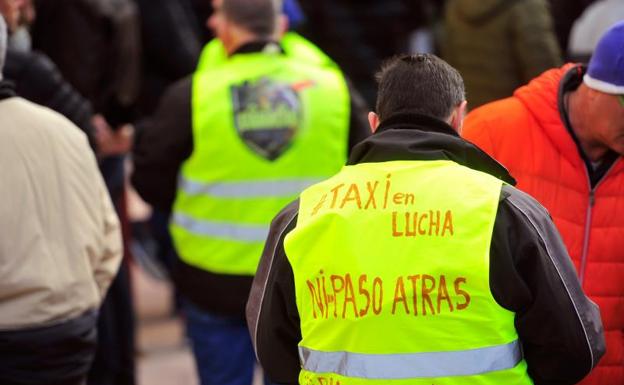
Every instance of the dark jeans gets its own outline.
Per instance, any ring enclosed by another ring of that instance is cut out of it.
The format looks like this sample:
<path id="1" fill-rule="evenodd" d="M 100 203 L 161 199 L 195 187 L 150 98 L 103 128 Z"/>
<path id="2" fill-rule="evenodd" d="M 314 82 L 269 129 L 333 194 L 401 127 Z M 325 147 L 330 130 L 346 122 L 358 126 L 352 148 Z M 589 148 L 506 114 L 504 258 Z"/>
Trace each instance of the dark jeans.
<path id="1" fill-rule="evenodd" d="M 95 353 L 97 336 L 96 327 L 97 316 L 95 311 L 91 311 L 77 318 L 61 323 L 49 326 L 24 330 L 0 332 L 0 384 L 5 385 L 78 385 L 83 384 Z"/>
<path id="2" fill-rule="evenodd" d="M 251 340 L 245 320 L 241 317 L 224 316 L 215 314 L 200 309 L 185 300 L 183 307 L 186 318 L 187 334 L 191 342 L 201 385 L 251 385 L 256 361 Z M 264 385 L 272 385 L 266 377 L 264 381 Z"/>

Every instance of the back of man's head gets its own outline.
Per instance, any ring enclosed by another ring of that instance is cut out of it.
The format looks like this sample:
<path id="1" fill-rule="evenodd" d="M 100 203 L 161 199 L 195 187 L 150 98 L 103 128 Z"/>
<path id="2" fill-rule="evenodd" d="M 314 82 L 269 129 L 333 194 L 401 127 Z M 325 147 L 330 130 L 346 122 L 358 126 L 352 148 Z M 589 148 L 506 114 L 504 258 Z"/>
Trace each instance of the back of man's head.
<path id="1" fill-rule="evenodd" d="M 426 115 L 443 120 L 447 120 L 455 107 L 461 104 L 465 99 L 465 89 L 463 80 L 458 72 L 446 62 L 432 54 L 417 54 L 413 55 L 402 55 L 396 56 L 386 61 L 377 75 L 377 80 L 379 84 L 376 107 L 376 111 L 382 122 L 391 116 L 400 113 L 416 113 Z"/>
<path id="2" fill-rule="evenodd" d="M 7 29 L 6 24 L 2 16 L 0 16 L 0 81 L 3 77 L 2 74 L 3 72 L 5 60 L 7 45 Z"/>
<path id="3" fill-rule="evenodd" d="M 278 21 L 282 11 L 283 0 L 223 0 L 222 7 L 222 11 L 224 16 L 227 20 L 253 34 L 260 38 L 269 38 L 275 33 Z"/>

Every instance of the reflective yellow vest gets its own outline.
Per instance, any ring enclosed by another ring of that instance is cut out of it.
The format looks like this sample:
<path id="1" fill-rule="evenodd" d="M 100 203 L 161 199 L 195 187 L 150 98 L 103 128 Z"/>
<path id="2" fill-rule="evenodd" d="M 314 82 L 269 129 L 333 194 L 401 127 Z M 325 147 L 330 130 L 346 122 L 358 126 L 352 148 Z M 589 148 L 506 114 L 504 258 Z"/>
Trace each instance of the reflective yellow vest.
<path id="1" fill-rule="evenodd" d="M 185 263 L 218 274 L 251 275 L 255 273 L 271 220 L 278 211 L 295 198 L 303 189 L 336 173 L 346 161 L 350 112 L 349 93 L 343 76 L 337 68 L 319 66 L 273 51 L 235 55 L 223 62 L 197 72 L 194 76 L 192 90 L 193 153 L 182 165 L 170 228 L 177 252 Z M 272 148 L 271 136 L 263 133 L 278 128 L 292 136 L 288 144 L 269 157 L 262 153 L 263 148 Z"/>
<path id="2" fill-rule="evenodd" d="M 285 237 L 285 250 L 293 270 L 302 337 L 299 347 L 301 363 L 300 384 L 351 385 L 385 384 L 398 385 L 532 385 L 514 325 L 514 314 L 497 304 L 489 288 L 490 245 L 502 184 L 500 180 L 449 161 L 393 161 L 346 166 L 335 176 L 302 192 L 296 228 Z"/>

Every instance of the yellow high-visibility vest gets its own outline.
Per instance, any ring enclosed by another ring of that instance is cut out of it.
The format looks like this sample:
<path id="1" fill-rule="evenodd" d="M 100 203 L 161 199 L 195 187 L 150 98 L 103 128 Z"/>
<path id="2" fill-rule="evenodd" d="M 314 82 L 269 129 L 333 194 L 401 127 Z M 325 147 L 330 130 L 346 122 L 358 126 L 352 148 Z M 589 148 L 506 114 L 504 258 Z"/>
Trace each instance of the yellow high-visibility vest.
<path id="1" fill-rule="evenodd" d="M 350 97 L 344 77 L 337 67 L 321 66 L 268 49 L 263 52 L 235 55 L 223 62 L 197 72 L 194 76 L 192 90 L 193 153 L 182 165 L 170 228 L 177 252 L 185 263 L 217 274 L 248 275 L 255 274 L 270 222 L 277 212 L 296 197 L 303 189 L 336 173 L 346 161 L 350 115 Z M 263 132 L 275 129 L 283 130 L 293 135 L 289 143 L 269 156 L 262 153 L 273 144 L 262 146 L 246 137 L 253 136 L 258 140 L 272 140 L 270 135 L 263 136 Z"/>
<path id="2" fill-rule="evenodd" d="M 503 182 L 489 175 L 465 167 L 451 161 L 396 161 L 346 166 L 335 176 L 302 192 L 296 228 L 285 237 L 285 251 L 293 270 L 302 337 L 299 347 L 301 363 L 300 384 L 363 385 L 375 384 L 396 385 L 532 385 L 514 325 L 514 313 L 503 308 L 494 299 L 489 286 L 490 245 Z"/>

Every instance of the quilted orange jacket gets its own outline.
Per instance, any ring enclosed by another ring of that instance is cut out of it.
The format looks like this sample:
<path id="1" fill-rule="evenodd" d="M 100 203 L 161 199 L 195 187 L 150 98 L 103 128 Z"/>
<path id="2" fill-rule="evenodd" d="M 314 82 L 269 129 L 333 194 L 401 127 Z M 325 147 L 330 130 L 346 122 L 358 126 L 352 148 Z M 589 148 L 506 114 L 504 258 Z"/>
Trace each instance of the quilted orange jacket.
<path id="1" fill-rule="evenodd" d="M 477 145 L 508 168 L 518 182 L 518 188 L 529 193 L 547 208 L 560 232 L 576 267 L 584 290 L 600 306 L 607 344 L 607 351 L 597 368 L 580 384 L 587 385 L 609 385 L 624 384 L 624 161 L 619 157 L 602 179 L 592 189 L 586 166 L 572 137 L 563 123 L 558 106 L 558 93 L 561 80 L 568 71 L 576 71 L 581 75 L 582 67 L 569 64 L 561 68 L 549 70 L 516 91 L 512 97 L 485 105 L 471 112 L 466 119 L 463 136 Z"/>

